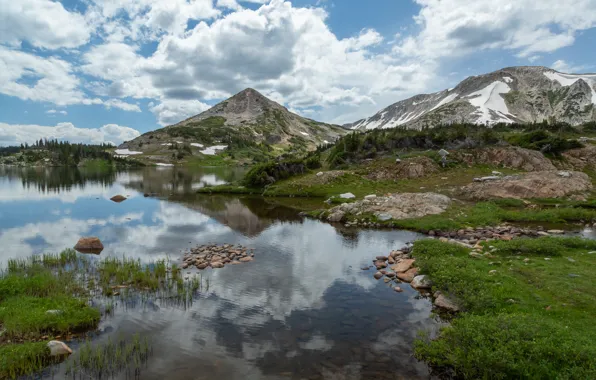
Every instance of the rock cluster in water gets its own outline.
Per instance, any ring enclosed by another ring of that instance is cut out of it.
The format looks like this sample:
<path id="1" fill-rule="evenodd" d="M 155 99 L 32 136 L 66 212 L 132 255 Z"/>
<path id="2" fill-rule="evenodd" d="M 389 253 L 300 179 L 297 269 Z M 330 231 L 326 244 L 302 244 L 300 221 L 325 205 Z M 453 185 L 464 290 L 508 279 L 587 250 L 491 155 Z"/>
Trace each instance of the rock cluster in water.
<path id="1" fill-rule="evenodd" d="M 235 246 L 230 244 L 223 245 L 202 245 L 192 249 L 184 254 L 182 268 L 185 269 L 194 266 L 200 270 L 203 270 L 209 267 L 217 269 L 218 268 L 222 268 L 227 264 L 238 264 L 253 261 L 254 257 L 254 249 L 249 249 L 240 245 Z"/>
<path id="2" fill-rule="evenodd" d="M 409 245 L 398 250 L 394 250 L 387 256 L 378 256 L 373 260 L 373 264 L 377 271 L 372 275 L 376 280 L 382 280 L 386 283 L 394 282 L 399 283 L 404 282 L 409 283 L 415 289 L 419 291 L 430 291 L 433 284 L 431 279 L 425 275 L 419 275 L 418 270 L 414 265 L 416 261 L 412 256 L 412 249 Z M 453 312 L 458 312 L 460 309 L 456 302 L 455 302 L 439 292 L 435 292 L 433 296 L 435 300 L 434 305 L 446 311 Z M 399 286 L 393 286 L 394 292 L 403 292 L 403 289 Z M 369 270 L 370 266 L 365 266 L 361 270 Z"/>

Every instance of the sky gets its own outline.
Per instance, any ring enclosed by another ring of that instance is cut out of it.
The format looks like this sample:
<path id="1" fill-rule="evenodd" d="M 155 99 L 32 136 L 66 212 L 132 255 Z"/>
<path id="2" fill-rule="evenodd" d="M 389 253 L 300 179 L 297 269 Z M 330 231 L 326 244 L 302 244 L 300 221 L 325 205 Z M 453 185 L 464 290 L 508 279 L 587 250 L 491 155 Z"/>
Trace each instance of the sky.
<path id="1" fill-rule="evenodd" d="M 347 0 L 18 0 L 0 0 L 0 147 L 49 138 L 88 143 L 110 142 L 117 145 L 148 131 L 170 125 L 201 112 L 250 86 L 296 113 L 320 121 L 341 124 L 367 117 L 391 104 L 414 95 L 452 87 L 467 77 L 517 65 L 539 65 L 570 73 L 596 72 L 596 0 Z"/>

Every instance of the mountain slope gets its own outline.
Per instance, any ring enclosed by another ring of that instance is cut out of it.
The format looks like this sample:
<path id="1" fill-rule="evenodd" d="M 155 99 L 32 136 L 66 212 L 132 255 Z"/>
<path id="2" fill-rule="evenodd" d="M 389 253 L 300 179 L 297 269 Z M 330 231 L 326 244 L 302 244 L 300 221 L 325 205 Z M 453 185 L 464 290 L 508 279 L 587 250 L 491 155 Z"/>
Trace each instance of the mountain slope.
<path id="1" fill-rule="evenodd" d="M 418 129 L 443 123 L 464 122 L 483 124 L 522 122 L 539 122 L 550 118 L 576 125 L 584 122 L 596 120 L 596 74 L 566 74 L 544 67 L 509 67 L 487 74 L 467 78 L 454 88 L 430 94 L 422 94 L 396 103 L 365 119 L 346 125 L 361 130 L 402 126 L 407 128 Z"/>
<path id="2" fill-rule="evenodd" d="M 204 112 L 180 122 L 180 123 L 147 133 L 131 141 L 123 143 L 119 148 L 143 152 L 145 154 L 163 153 L 175 145 L 190 145 L 193 153 L 210 155 L 214 152 L 207 147 L 220 147 L 240 148 L 263 143 L 269 144 L 281 150 L 288 149 L 312 149 L 321 144 L 334 141 L 348 131 L 340 126 L 322 123 L 302 117 L 289 111 L 281 105 L 269 99 L 250 87 Z"/>

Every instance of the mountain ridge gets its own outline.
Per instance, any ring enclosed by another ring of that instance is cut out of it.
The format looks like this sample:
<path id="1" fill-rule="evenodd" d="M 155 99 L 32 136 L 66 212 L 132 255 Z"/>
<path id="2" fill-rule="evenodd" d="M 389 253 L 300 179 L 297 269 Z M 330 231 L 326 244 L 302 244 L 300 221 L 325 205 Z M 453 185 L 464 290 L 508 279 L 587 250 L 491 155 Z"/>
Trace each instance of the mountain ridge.
<path id="1" fill-rule="evenodd" d="M 174 124 L 154 131 L 148 132 L 133 140 L 121 144 L 118 148 L 134 150 L 146 154 L 159 154 L 164 155 L 171 146 L 190 145 L 190 155 L 213 155 L 203 147 L 216 146 L 221 150 L 228 148 L 260 147 L 259 149 L 271 150 L 260 145 L 273 146 L 276 152 L 299 150 L 313 150 L 319 145 L 333 142 L 348 131 L 338 125 L 328 124 L 303 117 L 291 112 L 284 106 L 268 98 L 253 88 L 248 88 L 222 101 L 205 111 Z"/>
<path id="2" fill-rule="evenodd" d="M 542 66 L 513 66 L 500 69 L 490 73 L 468 77 L 453 88 L 427 94 L 419 94 L 395 103 L 379 111 L 373 116 L 343 125 L 358 130 L 400 127 L 418 129 L 457 122 L 465 122 L 490 125 L 500 122 L 510 123 L 517 122 L 539 122 L 553 118 L 575 125 L 596 120 L 596 74 L 567 74 Z"/>

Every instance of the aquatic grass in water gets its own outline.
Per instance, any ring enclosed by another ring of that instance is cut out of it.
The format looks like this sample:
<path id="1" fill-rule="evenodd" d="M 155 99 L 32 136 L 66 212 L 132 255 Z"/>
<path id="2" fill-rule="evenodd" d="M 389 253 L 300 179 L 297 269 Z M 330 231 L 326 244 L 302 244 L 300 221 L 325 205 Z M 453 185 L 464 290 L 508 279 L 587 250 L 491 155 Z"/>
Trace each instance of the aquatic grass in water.
<path id="1" fill-rule="evenodd" d="M 110 338 L 107 343 L 93 346 L 89 340 L 79 349 L 78 357 L 75 357 L 67 363 L 66 374 L 69 378 L 75 379 L 96 378 L 110 378 L 124 371 L 136 378 L 140 377 L 142 366 L 146 363 L 152 352 L 151 346 L 147 338 L 141 338 L 139 334 L 135 334 L 130 342 L 121 337 L 114 343 Z"/>
<path id="2" fill-rule="evenodd" d="M 34 343 L 12 344 L 0 345 L 0 379 L 13 379 L 26 374 L 40 371 L 53 362 L 49 354 L 49 350 L 46 346 L 47 342 L 36 342 Z"/>

